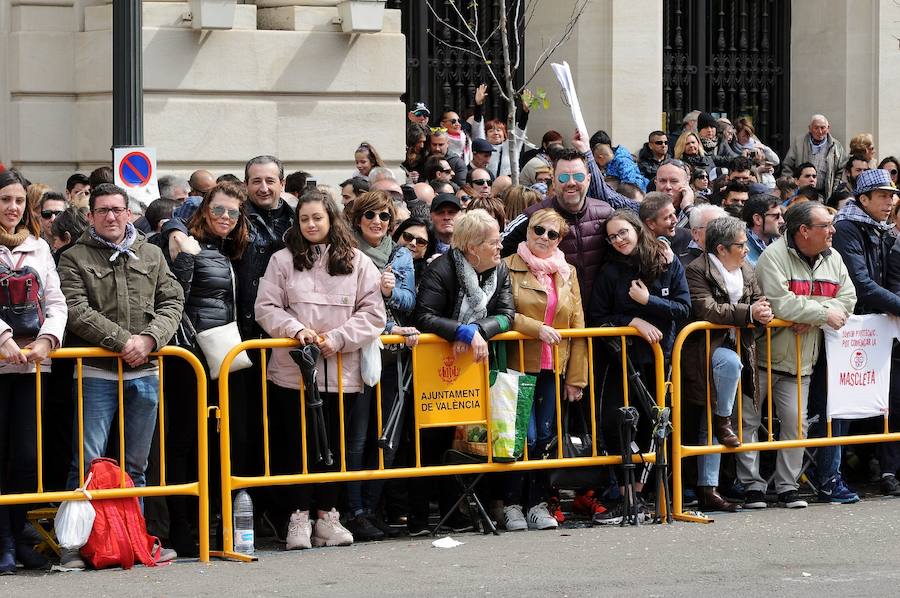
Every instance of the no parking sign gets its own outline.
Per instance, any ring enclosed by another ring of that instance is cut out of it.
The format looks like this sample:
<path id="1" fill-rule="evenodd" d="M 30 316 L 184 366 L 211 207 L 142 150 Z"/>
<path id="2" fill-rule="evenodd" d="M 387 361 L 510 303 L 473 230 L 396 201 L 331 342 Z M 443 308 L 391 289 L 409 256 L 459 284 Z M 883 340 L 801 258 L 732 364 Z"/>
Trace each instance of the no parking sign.
<path id="1" fill-rule="evenodd" d="M 157 184 L 156 155 L 155 149 L 141 147 L 133 148 L 114 148 L 114 172 L 116 184 L 128 191 L 129 195 L 138 201 L 146 207 L 151 202 L 160 197 Z"/>

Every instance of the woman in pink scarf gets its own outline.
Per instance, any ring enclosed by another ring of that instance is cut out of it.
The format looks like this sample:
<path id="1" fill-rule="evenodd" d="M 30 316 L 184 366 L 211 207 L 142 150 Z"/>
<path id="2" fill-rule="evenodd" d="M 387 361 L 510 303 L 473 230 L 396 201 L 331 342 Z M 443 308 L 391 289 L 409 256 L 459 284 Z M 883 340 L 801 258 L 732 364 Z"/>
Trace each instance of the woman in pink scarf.
<path id="1" fill-rule="evenodd" d="M 520 358 L 520 343 L 509 343 L 509 366 L 518 370 L 522 362 L 526 372 L 537 376 L 533 409 L 528 431 L 529 459 L 540 458 L 554 437 L 556 428 L 556 371 L 560 373 L 560 387 L 563 401 L 580 401 L 588 380 L 587 339 L 562 339 L 557 329 L 584 328 L 584 319 L 580 291 L 574 266 L 568 264 L 558 246 L 569 228 L 563 217 L 553 209 L 543 209 L 530 216 L 526 239 L 519 244 L 517 253 L 506 258 L 516 310 L 514 330 L 539 340 L 524 341 Z M 504 513 L 507 531 L 557 528 L 558 520 L 548 507 L 550 490 L 546 471 L 537 471 L 524 474 L 509 474 L 506 490 Z M 559 362 L 556 370 L 553 357 L 553 345 L 558 345 Z M 522 506 L 529 507 L 525 516 Z M 527 482 L 527 492 L 522 491 Z"/>

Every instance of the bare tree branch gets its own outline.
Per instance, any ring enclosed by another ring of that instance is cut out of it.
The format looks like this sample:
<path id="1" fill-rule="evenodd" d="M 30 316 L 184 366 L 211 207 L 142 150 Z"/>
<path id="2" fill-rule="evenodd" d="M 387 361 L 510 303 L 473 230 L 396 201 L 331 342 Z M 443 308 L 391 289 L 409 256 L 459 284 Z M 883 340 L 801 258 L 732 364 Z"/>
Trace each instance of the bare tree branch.
<path id="1" fill-rule="evenodd" d="M 536 62 L 531 74 L 520 89 L 524 89 L 534 78 L 541 69 L 549 60 L 558 48 L 570 38 L 581 15 L 586 8 L 587 4 L 590 0 L 581 0 L 580 8 L 577 2 L 573 7 L 573 12 L 563 34 L 558 41 L 547 47 L 541 54 Z"/>
<path id="2" fill-rule="evenodd" d="M 440 25 L 448 28 L 464 38 L 472 44 L 479 45 L 478 41 L 476 37 L 471 37 L 467 34 L 452 25 L 435 11 L 430 0 L 425 4 L 431 12 L 436 22 Z M 444 40 L 438 40 L 448 45 Z M 435 35 L 435 39 L 438 39 Z"/>
<path id="3" fill-rule="evenodd" d="M 456 50 L 469 54 L 477 58 L 482 58 L 481 55 L 469 49 L 449 43 L 435 35 L 430 29 L 426 31 L 434 40 L 447 47 Z"/>

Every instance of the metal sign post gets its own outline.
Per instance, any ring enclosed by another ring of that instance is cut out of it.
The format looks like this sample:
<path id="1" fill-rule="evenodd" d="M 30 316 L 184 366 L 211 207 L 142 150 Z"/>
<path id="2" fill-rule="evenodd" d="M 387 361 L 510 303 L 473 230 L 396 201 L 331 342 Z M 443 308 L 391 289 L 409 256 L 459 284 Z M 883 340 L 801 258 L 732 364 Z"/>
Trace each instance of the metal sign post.
<path id="1" fill-rule="evenodd" d="M 132 147 L 143 146 L 143 102 L 142 79 L 142 0 L 114 0 L 113 6 L 113 148 Z"/>

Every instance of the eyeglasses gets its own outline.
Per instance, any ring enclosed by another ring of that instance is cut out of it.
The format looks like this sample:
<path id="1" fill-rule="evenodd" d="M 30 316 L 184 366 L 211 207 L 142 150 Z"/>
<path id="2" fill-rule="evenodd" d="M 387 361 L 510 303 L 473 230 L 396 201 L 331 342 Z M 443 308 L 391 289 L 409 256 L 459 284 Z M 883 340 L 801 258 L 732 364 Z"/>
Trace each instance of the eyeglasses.
<path id="1" fill-rule="evenodd" d="M 730 242 L 729 247 L 739 247 L 744 250 L 747 246 L 747 241 L 743 241 L 745 242 L 737 242 L 731 243 Z"/>
<path id="2" fill-rule="evenodd" d="M 237 220 L 240 215 L 240 211 L 237 209 L 229 209 L 224 206 L 220 205 L 215 206 L 210 208 L 210 212 L 212 216 L 216 218 L 220 218 L 227 215 L 230 220 Z"/>
<path id="3" fill-rule="evenodd" d="M 490 185 L 491 182 L 490 179 L 474 179 L 471 181 L 473 185 L 477 186 Z"/>
<path id="4" fill-rule="evenodd" d="M 827 222 L 829 223 L 812 224 L 806 225 L 810 228 L 820 228 L 827 229 L 832 227 L 833 226 L 833 222 Z"/>
<path id="5" fill-rule="evenodd" d="M 669 141 L 665 140 L 658 140 L 652 142 L 653 144 L 658 146 L 667 145 Z"/>
<path id="6" fill-rule="evenodd" d="M 630 232 L 630 229 L 624 228 L 615 233 L 610 233 L 607 237 L 607 241 L 611 244 L 621 240 L 625 240 Z"/>
<path id="7" fill-rule="evenodd" d="M 404 231 L 402 234 L 403 239 L 408 243 L 414 243 L 420 246 L 425 246 L 428 244 L 428 240 L 424 238 L 418 237 L 408 232 Z"/>
<path id="8" fill-rule="evenodd" d="M 573 179 L 580 184 L 586 180 L 586 174 L 579 172 L 577 173 L 562 173 L 557 175 L 557 179 L 560 184 L 568 184 L 571 179 Z"/>
<path id="9" fill-rule="evenodd" d="M 106 216 L 111 213 L 117 218 L 127 211 L 127 208 L 123 207 L 113 207 L 111 208 L 103 207 L 101 208 L 95 208 L 93 211 L 94 215 L 102 218 Z"/>
<path id="10" fill-rule="evenodd" d="M 546 234 L 547 238 L 551 241 L 558 240 L 561 236 L 559 232 L 555 230 L 549 230 L 542 226 L 537 225 L 532 228 L 534 233 L 537 237 L 541 237 Z"/>
<path id="11" fill-rule="evenodd" d="M 41 210 L 40 214 L 42 218 L 48 220 L 57 216 L 63 212 L 62 210 Z"/>
<path id="12" fill-rule="evenodd" d="M 779 212 L 771 213 L 765 213 L 764 215 L 765 217 L 769 217 L 777 219 L 782 216 L 782 214 L 779 210 Z"/>
<path id="13" fill-rule="evenodd" d="M 363 217 L 369 220 L 374 220 L 377 214 L 381 222 L 389 222 L 391 219 L 391 215 L 388 211 L 380 212 L 376 212 L 372 210 L 368 210 L 363 213 Z"/>

